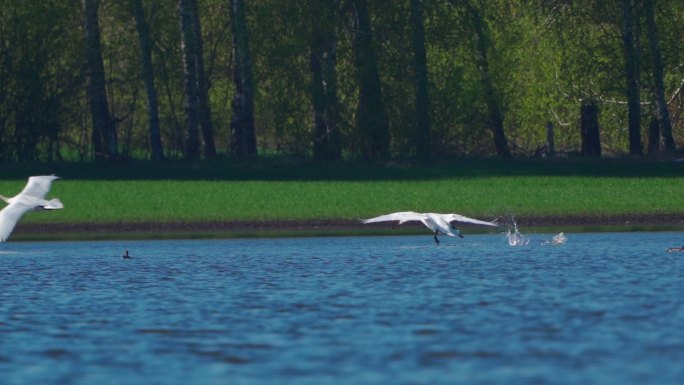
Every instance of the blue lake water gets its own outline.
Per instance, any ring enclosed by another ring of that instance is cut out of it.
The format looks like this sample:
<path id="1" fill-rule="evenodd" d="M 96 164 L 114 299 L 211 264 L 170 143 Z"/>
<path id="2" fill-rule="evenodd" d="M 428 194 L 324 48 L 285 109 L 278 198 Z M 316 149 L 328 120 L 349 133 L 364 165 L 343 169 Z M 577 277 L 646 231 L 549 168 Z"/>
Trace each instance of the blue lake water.
<path id="1" fill-rule="evenodd" d="M 424 236 L 172 241 L 13 243 L 0 244 L 0 384 L 7 384 L 438 384 L 684 384 L 684 253 L 666 253 L 666 248 L 684 244 L 682 233 L 618 233 L 568 234 L 567 243 L 556 246 L 545 243 L 555 234 L 532 235 L 528 245 L 511 247 L 504 235 L 468 235 L 463 239 L 443 237 L 439 248 L 428 233 Z M 134 258 L 128 260 L 119 257 L 126 248 Z"/>

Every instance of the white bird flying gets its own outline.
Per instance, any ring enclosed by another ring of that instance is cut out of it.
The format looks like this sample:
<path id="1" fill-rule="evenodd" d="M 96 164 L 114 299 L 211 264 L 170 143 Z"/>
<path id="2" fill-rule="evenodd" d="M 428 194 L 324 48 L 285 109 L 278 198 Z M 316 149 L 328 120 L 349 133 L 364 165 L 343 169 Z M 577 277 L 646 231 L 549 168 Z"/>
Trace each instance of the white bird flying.
<path id="1" fill-rule="evenodd" d="M 4 242 L 9 236 L 22 215 L 29 211 L 48 210 L 62 209 L 63 205 L 61 201 L 55 198 L 50 200 L 45 199 L 53 181 L 60 178 L 53 175 L 47 176 L 30 176 L 27 184 L 19 194 L 10 198 L 0 195 L 0 198 L 8 204 L 5 208 L 0 211 L 0 242 Z"/>
<path id="2" fill-rule="evenodd" d="M 412 212 L 398 212 L 368 219 L 362 221 L 363 224 L 388 221 L 399 221 L 399 224 L 411 221 L 420 221 L 427 227 L 434 232 L 434 239 L 438 246 L 439 242 L 437 235 L 443 234 L 444 235 L 463 237 L 460 230 L 451 225 L 452 221 L 490 226 L 499 226 L 497 223 L 478 220 L 457 214 L 420 213 Z"/>

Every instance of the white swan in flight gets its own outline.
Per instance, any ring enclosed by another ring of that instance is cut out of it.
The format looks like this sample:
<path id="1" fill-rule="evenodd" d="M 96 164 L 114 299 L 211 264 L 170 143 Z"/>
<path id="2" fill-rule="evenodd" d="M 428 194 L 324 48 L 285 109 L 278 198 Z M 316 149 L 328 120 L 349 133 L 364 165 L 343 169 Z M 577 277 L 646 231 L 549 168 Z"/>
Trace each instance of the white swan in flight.
<path id="1" fill-rule="evenodd" d="M 362 221 L 363 224 L 388 221 L 399 221 L 399 224 L 411 221 L 420 221 L 427 227 L 434 232 L 434 239 L 438 246 L 440 241 L 436 236 L 441 234 L 445 235 L 463 237 L 459 229 L 452 226 L 451 223 L 453 221 L 476 224 L 490 226 L 499 226 L 497 223 L 478 220 L 457 214 L 420 213 L 412 212 L 398 212 L 368 219 Z"/>
<path id="2" fill-rule="evenodd" d="M 36 210 L 49 210 L 62 209 L 64 204 L 58 199 L 45 200 L 45 198 L 50 188 L 53 181 L 60 178 L 54 175 L 47 176 L 30 176 L 27 184 L 19 194 L 10 198 L 0 195 L 0 198 L 8 204 L 5 208 L 0 211 L 0 242 L 4 242 L 10 235 L 22 215 L 29 211 Z"/>

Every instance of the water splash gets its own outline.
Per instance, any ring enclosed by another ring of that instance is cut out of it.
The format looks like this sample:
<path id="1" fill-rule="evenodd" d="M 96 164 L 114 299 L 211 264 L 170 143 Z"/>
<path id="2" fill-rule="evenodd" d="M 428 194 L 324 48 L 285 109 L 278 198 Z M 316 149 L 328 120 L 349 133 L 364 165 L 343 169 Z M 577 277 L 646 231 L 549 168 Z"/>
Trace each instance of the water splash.
<path id="1" fill-rule="evenodd" d="M 510 246 L 524 246 L 529 244 L 529 240 L 526 236 L 519 232 L 519 230 L 514 218 L 512 218 L 512 228 L 510 224 L 507 227 L 507 231 L 506 235 Z"/>
<path id="2" fill-rule="evenodd" d="M 567 236 L 562 232 L 553 237 L 551 240 L 546 240 L 542 242 L 542 245 L 562 245 L 566 243 L 567 241 Z"/>
<path id="3" fill-rule="evenodd" d="M 551 243 L 554 245 L 560 245 L 565 244 L 567 240 L 567 236 L 562 232 L 553 237 Z"/>

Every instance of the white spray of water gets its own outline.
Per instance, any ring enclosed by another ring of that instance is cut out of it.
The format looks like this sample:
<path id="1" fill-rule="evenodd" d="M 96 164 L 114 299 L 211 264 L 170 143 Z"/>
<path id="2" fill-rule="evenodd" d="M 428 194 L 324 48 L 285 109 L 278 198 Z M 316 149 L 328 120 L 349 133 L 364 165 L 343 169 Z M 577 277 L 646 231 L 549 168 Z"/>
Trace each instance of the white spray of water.
<path id="1" fill-rule="evenodd" d="M 506 235 L 508 242 L 510 246 L 525 246 L 529 244 L 530 240 L 528 237 L 520 232 L 517 224 L 514 218 L 510 218 L 510 222 L 507 226 L 507 230 Z M 554 238 L 550 240 L 545 240 L 540 244 L 545 245 L 564 245 L 567 241 L 567 236 L 562 232 L 552 237 Z"/>
<path id="2" fill-rule="evenodd" d="M 506 235 L 510 246 L 524 246 L 529 244 L 529 240 L 526 236 L 519 232 L 517 224 L 512 217 L 512 229 L 510 224 L 507 227 L 507 231 Z"/>
<path id="3" fill-rule="evenodd" d="M 542 245 L 562 245 L 566 243 L 567 241 L 567 236 L 562 232 L 553 237 L 551 240 L 546 240 L 542 242 Z"/>
<path id="4" fill-rule="evenodd" d="M 563 232 L 561 232 L 553 237 L 551 243 L 555 245 L 561 245 L 566 243 L 567 239 L 567 238 Z"/>

